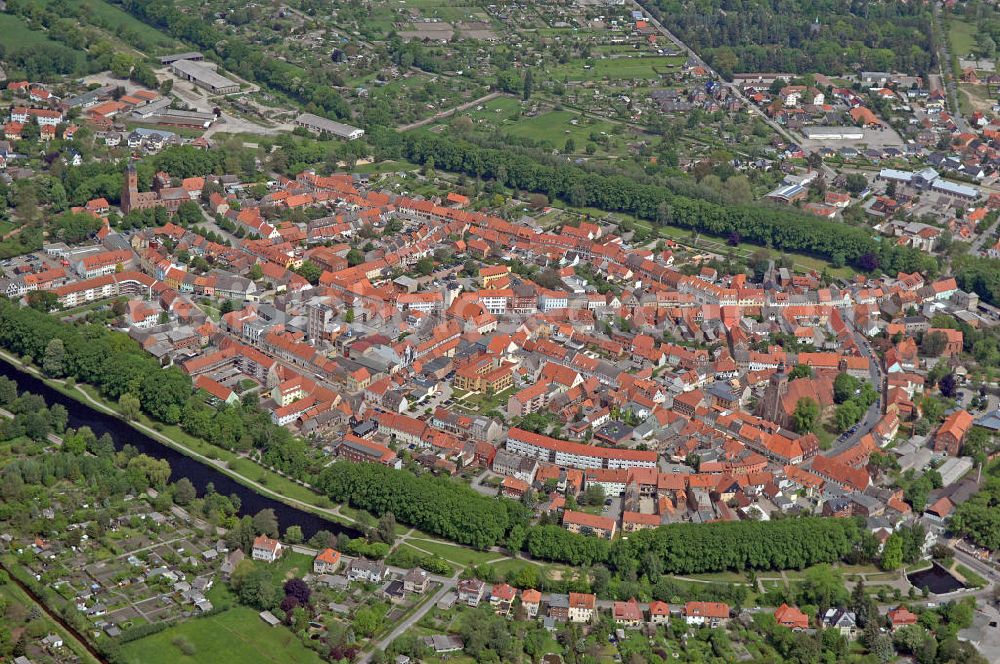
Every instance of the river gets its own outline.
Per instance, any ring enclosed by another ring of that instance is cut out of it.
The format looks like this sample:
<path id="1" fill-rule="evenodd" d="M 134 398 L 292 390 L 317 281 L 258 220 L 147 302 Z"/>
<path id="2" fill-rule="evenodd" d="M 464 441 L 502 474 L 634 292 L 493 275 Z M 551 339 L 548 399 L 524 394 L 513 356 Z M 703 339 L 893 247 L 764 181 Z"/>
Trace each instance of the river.
<path id="1" fill-rule="evenodd" d="M 98 437 L 108 432 L 118 450 L 125 444 L 132 444 L 139 452 L 168 462 L 172 470 L 171 482 L 186 476 L 201 495 L 210 482 L 220 494 L 240 496 L 242 514 L 253 515 L 262 509 L 269 508 L 275 511 L 282 532 L 290 525 L 299 525 L 306 540 L 322 529 L 335 534 L 344 533 L 352 537 L 360 536 L 355 529 L 262 495 L 238 482 L 216 469 L 197 461 L 133 428 L 123 421 L 67 396 L 47 385 L 37 377 L 26 372 L 0 357 L 0 374 L 16 381 L 20 390 L 41 395 L 49 405 L 62 404 L 69 413 L 69 426 L 73 428 L 90 427 Z"/>

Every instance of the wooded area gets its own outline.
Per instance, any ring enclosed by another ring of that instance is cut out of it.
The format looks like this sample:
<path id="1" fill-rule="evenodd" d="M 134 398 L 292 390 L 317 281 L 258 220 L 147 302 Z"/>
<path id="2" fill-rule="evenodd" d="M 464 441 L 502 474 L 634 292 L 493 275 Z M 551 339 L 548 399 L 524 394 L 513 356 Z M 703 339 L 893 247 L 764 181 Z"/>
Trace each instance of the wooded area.
<path id="1" fill-rule="evenodd" d="M 923 3 L 861 2 L 846 0 L 657 0 L 644 4 L 651 13 L 726 76 L 741 72 L 784 72 L 796 74 L 818 73 L 838 75 L 859 70 L 928 72 L 935 63 L 929 7 Z"/>

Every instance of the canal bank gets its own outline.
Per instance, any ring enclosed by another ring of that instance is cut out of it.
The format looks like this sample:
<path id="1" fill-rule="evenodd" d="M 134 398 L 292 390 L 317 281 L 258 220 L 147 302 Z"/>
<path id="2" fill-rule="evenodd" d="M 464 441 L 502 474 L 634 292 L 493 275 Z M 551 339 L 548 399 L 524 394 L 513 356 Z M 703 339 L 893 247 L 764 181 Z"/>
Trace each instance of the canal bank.
<path id="1" fill-rule="evenodd" d="M 104 664 L 109 663 L 78 630 L 67 622 L 59 613 L 51 609 L 35 591 L 2 562 L 0 562 L 0 570 L 7 574 L 10 583 L 17 587 L 37 608 L 43 614 L 71 637 L 77 648 L 69 648 L 75 651 L 78 647 L 93 659 L 81 658 L 89 664 L 95 661 Z"/>
<path id="2" fill-rule="evenodd" d="M 298 525 L 307 539 L 320 530 L 357 537 L 361 532 L 335 519 L 345 517 L 335 514 L 334 510 L 317 507 L 296 499 L 283 496 L 265 486 L 226 467 L 226 462 L 207 457 L 176 442 L 143 424 L 126 422 L 120 415 L 91 398 L 81 390 L 79 396 L 66 394 L 25 368 L 8 353 L 0 352 L 0 374 L 17 382 L 21 391 L 28 391 L 41 395 L 50 405 L 58 403 L 64 406 L 69 413 L 68 427 L 77 428 L 88 426 L 98 436 L 109 433 L 117 450 L 126 444 L 132 444 L 139 452 L 168 462 L 172 470 L 171 482 L 186 476 L 202 495 L 210 482 L 216 491 L 225 495 L 235 494 L 241 499 L 241 514 L 253 515 L 262 509 L 274 509 L 283 530 L 292 525 Z"/>

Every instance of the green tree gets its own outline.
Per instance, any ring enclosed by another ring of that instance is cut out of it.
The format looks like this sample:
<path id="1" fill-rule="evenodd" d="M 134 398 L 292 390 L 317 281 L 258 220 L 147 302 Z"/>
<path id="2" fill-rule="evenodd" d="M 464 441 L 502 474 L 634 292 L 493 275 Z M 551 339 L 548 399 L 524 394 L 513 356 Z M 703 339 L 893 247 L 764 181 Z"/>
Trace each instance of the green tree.
<path id="1" fill-rule="evenodd" d="M 844 432 L 851 428 L 861 417 L 864 413 L 864 409 L 854 400 L 849 400 L 839 405 L 836 410 L 834 418 L 836 427 L 839 432 Z"/>
<path id="2" fill-rule="evenodd" d="M 845 372 L 840 372 L 834 380 L 834 400 L 836 404 L 841 404 L 853 398 L 859 387 L 859 382 L 857 379 Z"/>
<path id="3" fill-rule="evenodd" d="M 285 541 L 290 544 L 301 544 L 304 538 L 301 527 L 297 525 L 290 525 L 285 532 Z"/>
<path id="4" fill-rule="evenodd" d="M 176 504 L 183 507 L 188 505 L 198 496 L 195 488 L 189 479 L 185 477 L 180 479 L 174 484 L 173 493 L 173 499 Z"/>
<path id="5" fill-rule="evenodd" d="M 54 338 L 47 345 L 42 360 L 42 366 L 43 372 L 50 376 L 57 377 L 64 375 L 64 365 L 66 358 L 66 352 L 63 340 L 59 338 Z"/>
<path id="6" fill-rule="evenodd" d="M 947 345 L 947 337 L 944 332 L 938 331 L 934 331 L 925 334 L 921 342 L 921 351 L 924 355 L 932 357 L 939 357 L 943 352 Z"/>
<path id="7" fill-rule="evenodd" d="M 897 533 L 893 533 L 886 541 L 883 548 L 880 559 L 880 566 L 883 570 L 890 571 L 898 569 L 903 565 L 903 538 Z"/>
<path id="8" fill-rule="evenodd" d="M 48 312 L 59 307 L 58 297 L 56 293 L 49 291 L 36 290 L 29 293 L 26 298 L 29 307 L 38 311 L 44 312 Z"/>
<path id="9" fill-rule="evenodd" d="M 132 487 L 140 492 L 150 487 L 162 490 L 169 479 L 171 471 L 169 464 L 166 460 L 156 459 L 144 454 L 140 454 L 131 458 L 127 463 L 126 469 Z"/>
<path id="10" fill-rule="evenodd" d="M 430 275 L 433 271 L 434 267 L 434 262 L 433 258 L 429 256 L 426 256 L 419 259 L 416 264 L 416 271 L 420 274 L 424 276 Z"/>
<path id="11" fill-rule="evenodd" d="M 137 397 L 130 393 L 126 393 L 121 395 L 118 401 L 119 409 L 123 417 L 130 421 L 135 421 L 139 416 L 141 409 L 140 401 Z"/>
<path id="12" fill-rule="evenodd" d="M 361 264 L 365 262 L 365 254 L 357 248 L 352 248 L 347 254 L 348 265 L 352 267 Z"/>
<path id="13" fill-rule="evenodd" d="M 604 487 L 602 484 L 594 483 L 589 483 L 580 498 L 580 504 L 585 505 L 603 505 L 606 499 L 606 495 Z"/>
<path id="14" fill-rule="evenodd" d="M 377 604 L 363 606 L 356 611 L 352 621 L 352 626 L 356 634 L 366 637 L 371 637 L 381 629 L 384 619 L 385 611 L 383 606 Z"/>
<path id="15" fill-rule="evenodd" d="M 867 180 L 863 174 L 859 173 L 851 173 L 846 176 L 846 189 L 853 194 L 857 194 L 863 191 L 868 185 Z"/>
<path id="16" fill-rule="evenodd" d="M 131 72 L 133 65 L 133 61 L 131 57 L 124 53 L 115 53 L 112 57 L 110 63 L 111 74 L 117 78 L 124 79 L 128 78 Z"/>
<path id="17" fill-rule="evenodd" d="M 820 414 L 819 404 L 814 400 L 808 397 L 802 397 L 797 402 L 792 417 L 792 421 L 793 429 L 799 433 L 806 433 L 814 430 L 818 423 Z"/>
<path id="18" fill-rule="evenodd" d="M 396 528 L 396 521 L 392 512 L 386 512 L 379 520 L 375 535 L 378 540 L 390 545 L 394 544 L 396 537 L 395 526 Z"/>
<path id="19" fill-rule="evenodd" d="M 305 260 L 300 267 L 295 270 L 298 274 L 307 280 L 310 284 L 314 285 L 318 284 L 321 274 L 322 276 L 323 269 L 317 264 L 311 260 Z"/>
<path id="20" fill-rule="evenodd" d="M 266 508 L 259 511 L 253 518 L 253 525 L 256 532 L 272 537 L 277 537 L 279 533 L 279 526 L 277 516 L 273 509 Z"/>
<path id="21" fill-rule="evenodd" d="M 260 610 L 273 609 L 278 601 L 278 590 L 269 571 L 261 567 L 252 567 L 240 580 L 237 590 L 237 595 L 241 603 Z"/>
<path id="22" fill-rule="evenodd" d="M 807 365 L 797 364 L 789 374 L 789 380 L 794 380 L 798 378 L 811 378 L 813 375 L 813 369 Z"/>
<path id="23" fill-rule="evenodd" d="M 843 575 L 838 569 L 826 564 L 821 564 L 807 570 L 799 591 L 798 599 L 799 603 L 818 606 L 822 614 L 828 608 L 841 605 L 847 601 L 848 594 L 844 586 Z"/>

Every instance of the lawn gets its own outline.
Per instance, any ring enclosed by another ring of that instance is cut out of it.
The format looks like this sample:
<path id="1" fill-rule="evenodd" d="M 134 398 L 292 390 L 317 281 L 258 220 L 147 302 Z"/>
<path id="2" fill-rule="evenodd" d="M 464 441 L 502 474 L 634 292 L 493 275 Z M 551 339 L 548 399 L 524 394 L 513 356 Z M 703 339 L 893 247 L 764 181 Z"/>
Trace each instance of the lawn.
<path id="1" fill-rule="evenodd" d="M 139 664 L 160 664 L 209 663 L 216 664 L 253 662 L 294 663 L 318 663 L 322 661 L 316 653 L 306 648 L 292 632 L 283 626 L 267 627 L 261 620 L 255 610 L 245 607 L 236 607 L 210 617 L 191 619 L 157 634 L 129 643 L 122 647 L 123 661 Z M 183 654 L 175 642 L 184 645 L 190 655 Z"/>
<path id="2" fill-rule="evenodd" d="M 585 579 L 589 578 L 585 569 L 577 568 L 573 568 L 563 565 L 547 563 L 536 563 L 523 560 L 511 559 L 508 559 L 489 565 L 499 573 L 504 575 L 508 580 L 514 577 L 525 567 L 530 567 L 536 570 L 540 573 L 544 572 L 548 573 L 551 577 L 568 578 L 572 578 L 578 575 Z"/>
<path id="3" fill-rule="evenodd" d="M 363 173 L 376 174 L 403 171 L 411 171 L 420 169 L 420 165 L 402 160 L 390 160 L 381 162 L 364 164 L 355 168 L 352 172 L 357 173 Z"/>
<path id="4" fill-rule="evenodd" d="M 793 260 L 793 270 L 800 273 L 812 270 L 821 271 L 825 268 L 832 277 L 850 279 L 857 273 L 849 266 L 833 268 L 828 261 L 818 257 L 787 251 L 782 252 L 772 249 L 771 256 L 776 259 L 784 254 Z M 742 242 L 731 248 L 725 240 L 703 233 L 697 233 L 698 243 L 697 249 L 725 255 L 732 249 L 738 256 L 749 257 L 763 246 Z M 610 212 L 593 207 L 576 208 L 571 206 L 565 201 L 560 200 L 554 203 L 561 206 L 571 214 L 588 215 L 597 220 L 608 218 L 615 223 L 625 220 L 647 229 L 654 229 L 654 224 L 650 221 L 619 212 Z M 694 239 L 691 230 L 670 226 L 655 226 L 660 237 L 672 240 L 689 247 Z"/>
<path id="5" fill-rule="evenodd" d="M 967 587 L 982 588 L 989 584 L 986 579 L 964 565 L 958 563 L 953 570 L 961 575 L 965 580 Z"/>
<path id="6" fill-rule="evenodd" d="M 299 578 L 312 571 L 312 560 L 309 556 L 288 550 L 282 556 L 276 563 L 270 564 L 263 563 L 277 581 L 281 582 L 293 578 Z"/>
<path id="7" fill-rule="evenodd" d="M 544 113 L 534 117 L 523 118 L 510 125 L 504 127 L 504 131 L 516 136 L 534 139 L 538 141 L 547 140 L 560 147 L 564 144 L 566 139 L 571 138 L 576 142 L 578 149 L 582 149 L 592 133 L 603 134 L 611 134 L 614 125 L 610 122 L 593 120 L 570 111 L 563 110 Z"/>
<path id="8" fill-rule="evenodd" d="M 746 574 L 732 571 L 725 571 L 721 572 L 687 575 L 683 578 L 688 578 L 693 579 L 718 583 L 728 583 L 747 584 L 748 582 Z"/>
<path id="9" fill-rule="evenodd" d="M 484 552 L 439 542 L 425 540 L 411 539 L 410 543 L 414 546 L 437 555 L 444 559 L 457 564 L 466 566 L 483 564 L 502 556 L 494 552 Z"/>
<path id="10" fill-rule="evenodd" d="M 953 53 L 960 58 L 965 58 L 975 49 L 975 37 L 977 33 L 977 28 L 974 24 L 959 20 L 953 19 L 949 21 L 949 36 Z"/>
<path id="11" fill-rule="evenodd" d="M 817 257 L 786 251 L 771 250 L 772 257 L 776 257 L 783 253 L 794 261 L 793 269 L 799 272 L 813 270 L 821 271 L 825 269 L 834 277 L 848 279 L 854 276 L 855 271 L 848 266 L 837 268 L 832 267 L 828 261 Z M 724 255 L 731 249 L 738 255 L 747 257 L 762 247 L 758 245 L 741 242 L 734 247 L 730 247 L 727 243 L 705 234 L 698 234 L 699 248 Z M 690 243 L 692 231 L 668 226 L 661 226 L 658 231 L 662 237 L 667 237 L 682 243 Z M 640 220 L 638 223 L 649 224 Z"/>
<path id="12" fill-rule="evenodd" d="M 517 391 L 512 387 L 498 393 L 491 395 L 487 393 L 476 393 L 470 394 L 460 402 L 461 407 L 465 408 L 471 411 L 484 413 L 489 411 L 506 405 L 508 398 Z"/>

